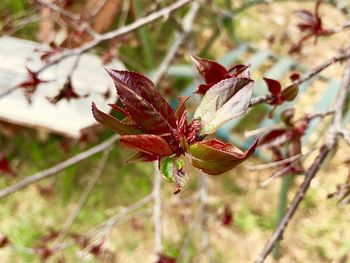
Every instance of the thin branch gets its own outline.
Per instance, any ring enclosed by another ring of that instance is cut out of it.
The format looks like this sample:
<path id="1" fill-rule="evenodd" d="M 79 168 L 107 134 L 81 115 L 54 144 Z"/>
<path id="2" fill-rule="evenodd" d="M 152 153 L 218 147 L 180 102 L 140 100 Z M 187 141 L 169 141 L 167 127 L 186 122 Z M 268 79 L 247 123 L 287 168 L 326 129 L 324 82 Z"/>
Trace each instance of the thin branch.
<path id="1" fill-rule="evenodd" d="M 106 164 L 109 157 L 111 148 L 110 147 L 105 150 L 103 155 L 93 175 L 90 179 L 81 196 L 79 200 L 77 205 L 70 214 L 64 224 L 56 240 L 56 243 L 61 243 L 69 231 L 73 224 L 80 211 L 85 204 L 91 192 L 101 176 Z"/>
<path id="2" fill-rule="evenodd" d="M 54 65 L 72 56 L 76 56 L 84 53 L 96 46 L 102 42 L 120 37 L 125 35 L 136 30 L 141 27 L 151 23 L 163 17 L 168 17 L 172 13 L 176 11 L 184 6 L 194 0 L 178 0 L 172 4 L 157 11 L 147 16 L 141 18 L 137 20 L 130 24 L 118 29 L 110 31 L 104 34 L 95 36 L 91 41 L 86 43 L 80 47 L 69 50 L 64 51 L 48 62 L 36 71 L 38 75 Z M 0 94 L 0 99 L 8 95 L 17 89 L 18 89 L 18 86 L 15 86 Z"/>
<path id="3" fill-rule="evenodd" d="M 341 128 L 341 129 L 338 130 L 338 134 L 349 144 L 350 147 L 350 132 L 346 130 Z"/>
<path id="4" fill-rule="evenodd" d="M 154 200 L 153 215 L 154 224 L 155 236 L 155 253 L 159 255 L 162 251 L 162 223 L 161 202 L 161 183 L 162 177 L 158 167 L 158 163 L 154 161 L 154 180 L 153 191 L 152 195 Z"/>
<path id="5" fill-rule="evenodd" d="M 208 262 L 210 263 L 214 262 L 213 256 L 212 253 L 210 246 L 209 233 L 208 235 L 207 213 L 206 209 L 207 203 L 208 194 L 207 193 L 207 175 L 201 171 L 200 179 L 200 183 L 199 204 L 199 210 L 200 229 L 202 237 L 202 253 L 207 253 L 208 258 Z"/>
<path id="6" fill-rule="evenodd" d="M 190 9 L 182 21 L 182 30 L 180 33 L 176 33 L 175 35 L 175 39 L 167 54 L 160 65 L 155 73 L 152 78 L 154 83 L 157 84 L 160 80 L 167 70 L 171 62 L 175 56 L 178 50 L 181 45 L 185 40 L 188 34 L 192 29 L 193 25 L 193 23 L 197 15 L 198 11 L 200 7 L 199 3 L 195 1 L 191 4 L 191 8 Z"/>
<path id="7" fill-rule="evenodd" d="M 288 88 L 294 85 L 298 86 L 314 77 L 327 68 L 332 65 L 338 62 L 340 62 L 346 60 L 350 57 L 350 53 L 348 50 L 347 52 L 343 52 L 329 59 L 322 64 L 310 70 L 300 78 L 299 79 L 288 86 L 285 88 Z M 253 98 L 252 99 L 250 103 L 250 107 L 255 106 L 262 103 L 268 102 L 272 97 L 271 95 L 265 95 Z"/>
<path id="8" fill-rule="evenodd" d="M 67 168 L 68 167 L 73 165 L 94 155 L 110 147 L 119 137 L 118 135 L 114 135 L 114 136 L 90 149 L 80 153 L 52 167 L 28 177 L 19 182 L 8 187 L 0 191 L 0 199 L 5 197 L 32 184 L 44 179 L 48 178 Z"/>
<path id="9" fill-rule="evenodd" d="M 337 136 L 338 134 L 336 130 L 341 124 L 342 116 L 342 112 L 345 104 L 346 96 L 350 89 L 350 61 L 348 61 L 346 66 L 344 72 L 341 85 L 335 104 L 335 112 L 333 117 L 333 121 L 328 133 L 325 143 L 321 147 L 318 155 L 315 159 L 313 163 L 307 171 L 305 178 L 302 184 L 298 190 L 293 200 L 286 213 L 280 222 L 278 226 L 272 236 L 263 250 L 256 261 L 258 263 L 264 262 L 266 258 L 270 253 L 273 249 L 276 243 L 281 239 L 284 232 L 288 224 L 294 215 L 309 188 L 311 182 L 315 176 L 328 155 L 331 151 L 336 146 Z"/>
<path id="10" fill-rule="evenodd" d="M 298 154 L 296 155 L 295 155 L 285 159 L 273 162 L 262 164 L 251 166 L 247 166 L 247 169 L 251 171 L 262 170 L 272 168 L 285 164 L 287 164 L 300 159 L 302 157 L 306 155 L 302 154 Z"/>

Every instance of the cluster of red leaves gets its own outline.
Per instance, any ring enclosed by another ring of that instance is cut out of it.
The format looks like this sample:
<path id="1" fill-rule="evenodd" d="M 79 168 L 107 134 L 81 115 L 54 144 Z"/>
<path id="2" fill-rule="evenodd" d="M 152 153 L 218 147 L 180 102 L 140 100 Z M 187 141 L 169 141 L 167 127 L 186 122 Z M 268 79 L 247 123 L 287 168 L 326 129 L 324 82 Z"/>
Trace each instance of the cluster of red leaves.
<path id="1" fill-rule="evenodd" d="M 33 102 L 32 101 L 32 96 L 36 90 L 38 85 L 43 83 L 47 83 L 48 81 L 43 80 L 38 77 L 38 72 L 33 71 L 28 68 L 27 69 L 27 76 L 25 80 L 17 85 L 17 87 L 21 88 L 23 91 L 29 103 Z"/>
<path id="2" fill-rule="evenodd" d="M 11 243 L 9 239 L 7 239 L 9 238 L 3 235 L 0 235 L 0 248 L 3 248 L 7 246 Z"/>
<path id="3" fill-rule="evenodd" d="M 281 113 L 281 119 L 286 127 L 284 128 L 278 128 L 272 130 L 262 137 L 259 143 L 260 146 L 270 149 L 273 155 L 274 161 L 280 161 L 291 157 L 300 155 L 302 153 L 301 144 L 301 138 L 305 133 L 309 125 L 310 120 L 307 116 L 301 120 L 297 122 L 293 122 L 294 114 L 295 113 L 294 109 L 288 109 Z M 299 174 L 305 172 L 300 161 L 291 161 L 283 164 L 279 166 L 277 170 L 271 175 L 271 178 L 275 178 L 283 176 L 289 174 Z M 284 153 L 280 147 L 287 146 L 288 148 L 287 152 Z"/>
<path id="4" fill-rule="evenodd" d="M 321 2 L 322 1 L 317 1 L 316 5 L 315 6 L 314 13 L 309 12 L 311 11 L 305 10 L 300 10 L 295 12 L 296 15 L 302 20 L 297 26 L 299 29 L 303 34 L 303 35 L 296 44 L 295 44 L 290 48 L 289 52 L 292 53 L 298 53 L 300 52 L 305 41 L 313 37 L 315 38 L 315 42 L 316 42 L 318 37 L 322 36 L 326 36 L 331 34 L 334 32 L 333 31 L 329 29 L 325 29 L 323 26 L 321 17 L 319 13 L 319 9 Z"/>
<path id="5" fill-rule="evenodd" d="M 12 177 L 16 177 L 16 175 L 14 171 L 12 169 L 10 165 L 10 163 L 6 155 L 0 153 L 0 173 L 4 173 Z"/>
<path id="6" fill-rule="evenodd" d="M 205 81 L 205 84 L 202 84 L 197 88 L 196 93 L 204 95 L 212 86 L 221 81 L 225 79 L 236 78 L 250 78 L 249 69 L 248 65 L 239 64 L 234 66 L 227 70 L 224 66 L 211 60 L 198 57 L 192 55 L 192 59 L 199 73 Z"/>
<path id="7" fill-rule="evenodd" d="M 63 89 L 60 89 L 57 95 L 52 98 L 47 98 L 52 104 L 56 104 L 57 103 L 63 99 L 69 101 L 72 99 L 76 99 L 85 98 L 89 95 L 88 94 L 84 95 L 80 95 L 76 93 L 72 84 L 72 81 L 70 76 L 69 76 L 66 81 L 62 88 Z"/>
<path id="8" fill-rule="evenodd" d="M 113 70 L 107 70 L 114 82 L 120 102 L 120 104 L 109 105 L 123 116 L 122 121 L 99 110 L 93 102 L 92 109 L 93 115 L 97 121 L 121 135 L 120 141 L 123 146 L 138 151 L 135 155 L 129 159 L 129 162 L 138 161 L 151 162 L 175 155 L 174 161 L 182 155 L 189 154 L 192 165 L 211 175 L 218 175 L 231 169 L 252 155 L 257 145 L 257 141 L 245 152 L 230 144 L 221 142 L 215 139 L 203 141 L 208 132 L 213 133 L 217 127 L 230 120 L 243 114 L 248 108 L 251 98 L 253 81 L 243 76 L 249 76 L 246 66 L 237 67 L 224 74 L 224 67 L 212 61 L 195 57 L 194 61 L 200 73 L 207 83 L 197 90 L 202 93 L 210 90 L 212 94 L 205 94 L 203 101 L 207 100 L 204 104 L 199 106 L 197 110 L 199 117 L 189 122 L 187 118 L 187 113 L 185 103 L 190 97 L 179 97 L 179 104 L 174 112 L 170 106 L 157 90 L 151 80 L 136 72 Z M 181 169 L 175 169 L 175 178 L 184 177 Z M 206 110 L 207 104 L 219 107 Z M 220 74 L 221 78 L 214 78 L 215 74 Z M 177 181 L 178 187 L 181 183 Z M 207 103 L 208 99 L 212 103 Z"/>

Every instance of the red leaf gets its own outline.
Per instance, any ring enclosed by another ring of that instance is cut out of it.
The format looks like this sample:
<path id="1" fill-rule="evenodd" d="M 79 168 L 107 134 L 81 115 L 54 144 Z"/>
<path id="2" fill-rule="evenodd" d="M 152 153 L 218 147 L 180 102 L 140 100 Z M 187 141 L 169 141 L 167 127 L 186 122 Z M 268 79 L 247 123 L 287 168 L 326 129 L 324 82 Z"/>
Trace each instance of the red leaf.
<path id="1" fill-rule="evenodd" d="M 176 258 L 171 257 L 164 254 L 159 254 L 159 257 L 157 261 L 155 262 L 158 263 L 175 263 L 177 262 Z"/>
<path id="2" fill-rule="evenodd" d="M 225 226 L 229 226 L 231 225 L 233 220 L 232 211 L 229 205 L 225 205 L 224 211 L 222 215 L 221 216 L 221 223 Z"/>
<path id="3" fill-rule="evenodd" d="M 234 78 L 250 78 L 249 65 L 239 64 L 232 67 L 228 70 L 231 77 Z"/>
<path id="4" fill-rule="evenodd" d="M 5 173 L 12 177 L 16 177 L 16 175 L 12 169 L 6 155 L 2 154 L 0 154 L 0 173 Z"/>
<path id="5" fill-rule="evenodd" d="M 140 134 L 143 132 L 135 126 L 134 125 L 130 125 L 124 124 L 112 116 L 104 113 L 97 108 L 95 104 L 96 103 L 92 103 L 92 112 L 95 119 L 102 124 L 107 127 L 113 130 L 117 133 L 121 135 L 134 134 Z"/>
<path id="6" fill-rule="evenodd" d="M 108 69 L 107 70 L 114 82 L 120 99 L 126 110 L 135 122 L 137 124 L 146 132 L 159 135 L 166 133 L 173 133 L 177 128 L 175 115 L 169 104 L 166 101 L 155 88 L 154 84 L 147 78 L 139 73 L 126 71 L 120 71 Z"/>
<path id="7" fill-rule="evenodd" d="M 192 56 L 192 59 L 199 73 L 203 78 L 206 84 L 213 84 L 218 82 L 224 79 L 226 77 L 225 76 L 229 75 L 227 70 L 223 66 L 216 62 L 208 59 L 201 58 L 196 56 Z"/>
<path id="8" fill-rule="evenodd" d="M 45 261 L 54 254 L 54 251 L 49 248 L 45 246 L 41 246 L 34 248 L 34 250 L 41 259 L 43 261 Z"/>
<path id="9" fill-rule="evenodd" d="M 281 86 L 279 82 L 275 80 L 267 78 L 263 78 L 267 86 L 269 91 L 272 95 L 277 96 L 281 93 Z"/>
<path id="10" fill-rule="evenodd" d="M 140 151 L 127 160 L 128 163 L 137 162 L 150 162 L 158 160 L 158 156 L 153 154 L 150 154 L 143 152 Z"/>
<path id="11" fill-rule="evenodd" d="M 42 80 L 38 77 L 38 73 L 33 71 L 28 68 L 27 69 L 27 77 L 24 81 L 17 85 L 17 87 L 22 88 L 23 91 L 29 103 L 30 101 L 31 103 L 32 96 L 34 92 L 35 92 L 38 85 L 44 83 L 49 82 L 47 81 Z"/>
<path id="12" fill-rule="evenodd" d="M 243 152 L 232 144 L 220 142 L 220 141 L 214 139 L 212 140 L 206 141 L 193 144 L 189 149 L 189 153 L 191 154 L 191 159 L 192 165 L 202 170 L 206 173 L 210 175 L 218 175 L 225 172 L 230 170 L 248 158 L 253 154 L 258 143 L 257 139 L 250 147 L 250 148 Z"/>
<path id="13" fill-rule="evenodd" d="M 263 145 L 267 147 L 268 147 L 272 142 L 275 147 L 274 141 L 278 141 L 276 140 L 281 138 L 280 137 L 284 136 L 289 131 L 285 129 L 274 129 L 261 138 L 259 144 L 260 146 Z"/>
<path id="14" fill-rule="evenodd" d="M 8 246 L 10 244 L 10 240 L 8 239 L 9 238 L 3 235 L 0 235 L 0 248 L 2 248 Z"/>
<path id="15" fill-rule="evenodd" d="M 293 73 L 288 77 L 292 80 L 290 81 L 293 81 L 294 82 L 300 79 L 300 74 L 295 72 Z"/>
<path id="16" fill-rule="evenodd" d="M 99 256 L 103 251 L 103 246 L 104 242 L 102 239 L 102 241 L 95 245 L 91 246 L 91 249 L 90 247 L 89 252 L 95 256 Z"/>
<path id="17" fill-rule="evenodd" d="M 186 106 L 185 105 L 186 101 L 191 97 L 187 96 L 179 96 L 178 99 L 179 102 L 175 112 L 176 119 L 179 121 L 181 118 L 183 114 L 186 110 Z"/>
<path id="18" fill-rule="evenodd" d="M 86 98 L 88 95 L 89 94 L 83 95 L 78 95 L 75 91 L 73 87 L 72 82 L 70 77 L 68 77 L 63 87 L 59 91 L 57 95 L 52 98 L 46 98 L 53 104 L 55 104 L 60 101 L 60 100 L 65 99 L 68 101 L 70 101 L 72 99 Z"/>
<path id="19" fill-rule="evenodd" d="M 133 149 L 144 152 L 149 154 L 153 154 L 159 156 L 168 156 L 172 154 L 173 154 L 173 152 L 170 147 L 168 143 L 161 137 L 156 135 L 152 135 L 144 134 L 142 135 L 129 135 L 121 136 L 120 140 L 121 144 L 127 148 L 132 149 Z"/>

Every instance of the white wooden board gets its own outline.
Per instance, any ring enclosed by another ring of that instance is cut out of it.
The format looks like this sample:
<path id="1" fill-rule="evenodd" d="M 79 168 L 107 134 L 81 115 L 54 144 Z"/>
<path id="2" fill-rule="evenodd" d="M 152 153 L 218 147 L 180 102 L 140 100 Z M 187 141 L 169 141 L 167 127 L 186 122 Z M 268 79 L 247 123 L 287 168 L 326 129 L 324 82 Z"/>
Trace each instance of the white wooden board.
<path id="1" fill-rule="evenodd" d="M 43 72 L 40 76 L 41 79 L 48 80 L 51 82 L 39 85 L 36 92 L 33 96 L 33 100 L 32 105 L 28 103 L 22 91 L 19 89 L 7 96 L 0 99 L 0 120 L 28 127 L 32 127 L 44 129 L 67 136 L 78 138 L 80 135 L 80 130 L 96 123 L 91 114 L 91 104 L 93 100 L 100 109 L 106 111 L 111 110 L 106 104 L 115 102 L 116 95 L 112 80 L 107 74 L 99 57 L 91 54 L 84 54 L 81 58 L 79 65 L 72 78 L 72 82 L 76 92 L 81 95 L 90 94 L 87 98 L 74 99 L 69 101 L 63 100 L 59 101 L 56 105 L 51 104 L 46 97 L 54 97 L 62 87 L 74 63 L 75 59 L 74 57 L 69 58 Z M 10 88 L 23 81 L 26 77 L 26 66 L 34 70 L 38 69 L 42 64 L 40 57 L 41 53 L 34 51 L 38 49 L 43 50 L 47 49 L 47 46 L 35 42 L 9 37 L 0 37 L 0 93 Z M 124 69 L 124 67 L 120 62 L 116 61 L 107 67 L 118 69 Z M 107 101 L 102 95 L 109 88 L 111 91 L 111 96 Z"/>

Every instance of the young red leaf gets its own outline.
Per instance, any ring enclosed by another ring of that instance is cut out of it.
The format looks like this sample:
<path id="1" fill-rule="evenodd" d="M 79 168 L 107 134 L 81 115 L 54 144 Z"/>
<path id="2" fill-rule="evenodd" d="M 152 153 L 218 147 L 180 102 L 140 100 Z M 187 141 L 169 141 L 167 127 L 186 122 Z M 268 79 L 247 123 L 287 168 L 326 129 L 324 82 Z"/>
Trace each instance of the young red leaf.
<path id="1" fill-rule="evenodd" d="M 72 84 L 71 78 L 69 76 L 66 81 L 63 87 L 59 91 L 57 95 L 52 98 L 47 98 L 52 104 L 56 104 L 58 102 L 63 99 L 65 99 L 68 101 L 70 101 L 72 99 L 86 98 L 88 95 L 89 94 L 83 95 L 79 95 L 76 93 Z"/>
<path id="2" fill-rule="evenodd" d="M 215 132 L 218 127 L 229 121 L 242 115 L 248 109 L 253 90 L 253 81 L 245 78 L 232 78 L 223 80 L 216 84 L 206 93 L 197 109 L 193 118 L 200 120 L 202 124 L 201 133 L 204 134 L 209 134 Z"/>
<path id="3" fill-rule="evenodd" d="M 158 160 L 158 156 L 153 154 L 149 154 L 144 152 L 139 151 L 126 161 L 129 163 L 136 162 L 149 162 L 156 161 Z"/>
<path id="4" fill-rule="evenodd" d="M 27 77 L 24 81 L 17 85 L 17 87 L 22 88 L 23 91 L 29 103 L 31 103 L 32 96 L 34 92 L 35 92 L 38 85 L 44 83 L 49 82 L 47 81 L 42 80 L 38 77 L 38 73 L 27 68 Z"/>
<path id="5" fill-rule="evenodd" d="M 92 103 L 92 112 L 95 119 L 102 124 L 107 127 L 113 130 L 117 133 L 121 135 L 134 134 L 139 134 L 143 133 L 141 130 L 134 125 L 131 125 L 125 124 L 121 122 L 112 116 L 105 113 L 101 111 L 96 107 L 95 103 Z"/>
<path id="6" fill-rule="evenodd" d="M 207 59 L 201 58 L 196 56 L 192 56 L 192 59 L 199 73 L 203 78 L 206 84 L 211 84 L 216 83 L 222 80 L 227 76 L 229 75 L 227 70 L 220 64 L 214 61 Z"/>
<path id="7" fill-rule="evenodd" d="M 126 110 L 134 121 L 146 132 L 158 135 L 168 133 L 173 133 L 177 128 L 175 115 L 169 104 L 166 101 L 155 88 L 155 87 L 151 80 L 140 74 L 135 72 L 113 70 L 108 68 L 107 70 L 114 82 L 120 99 Z"/>
<path id="8" fill-rule="evenodd" d="M 15 177 L 16 175 L 12 169 L 8 160 L 7 156 L 4 154 L 0 154 L 0 173 L 5 173 L 12 177 Z"/>
<path id="9" fill-rule="evenodd" d="M 281 86 L 279 82 L 279 81 L 272 79 L 267 78 L 263 78 L 267 86 L 269 91 L 272 95 L 277 96 L 281 93 Z"/>
<path id="10" fill-rule="evenodd" d="M 176 260 L 176 258 L 171 257 L 164 254 L 159 254 L 159 257 L 157 261 L 155 262 L 158 263 L 174 263 L 178 262 Z"/>
<path id="11" fill-rule="evenodd" d="M 225 205 L 223 213 L 221 216 L 220 220 L 221 220 L 222 225 L 226 226 L 230 226 L 232 224 L 233 218 L 232 211 L 229 205 Z"/>
<path id="12" fill-rule="evenodd" d="M 260 139 L 259 144 L 261 146 L 269 147 L 272 146 L 280 145 L 281 142 L 282 144 L 287 140 L 287 136 L 285 135 L 289 132 L 288 131 L 287 129 L 275 129 L 269 132 L 264 136 Z"/>
<path id="13" fill-rule="evenodd" d="M 0 234 L 0 248 L 2 248 L 8 246 L 10 243 L 10 239 L 9 241 L 8 237 L 5 236 Z"/>
<path id="14" fill-rule="evenodd" d="M 233 145 L 228 143 L 224 143 L 214 139 L 208 141 L 200 142 L 193 144 L 189 149 L 190 156 L 192 165 L 200 169 L 204 172 L 210 175 L 218 175 L 228 171 L 235 167 L 248 158 L 253 154 L 258 144 L 258 139 L 250 146 L 250 148 L 243 152 L 238 148 Z"/>
<path id="15" fill-rule="evenodd" d="M 121 144 L 127 148 L 132 149 L 159 156 L 168 156 L 173 154 L 173 152 L 170 147 L 168 143 L 161 137 L 156 135 L 143 134 L 141 135 L 127 135 L 121 136 L 120 140 Z"/>
<path id="16" fill-rule="evenodd" d="M 186 110 L 186 106 L 185 105 L 186 101 L 191 97 L 187 96 L 179 96 L 178 99 L 179 102 L 177 107 L 175 111 L 175 115 L 177 120 L 179 121 L 183 115 L 183 114 Z"/>
<path id="17" fill-rule="evenodd" d="M 232 78 L 250 78 L 250 74 L 249 70 L 250 66 L 249 65 L 239 64 L 232 67 L 228 70 L 229 73 Z"/>

